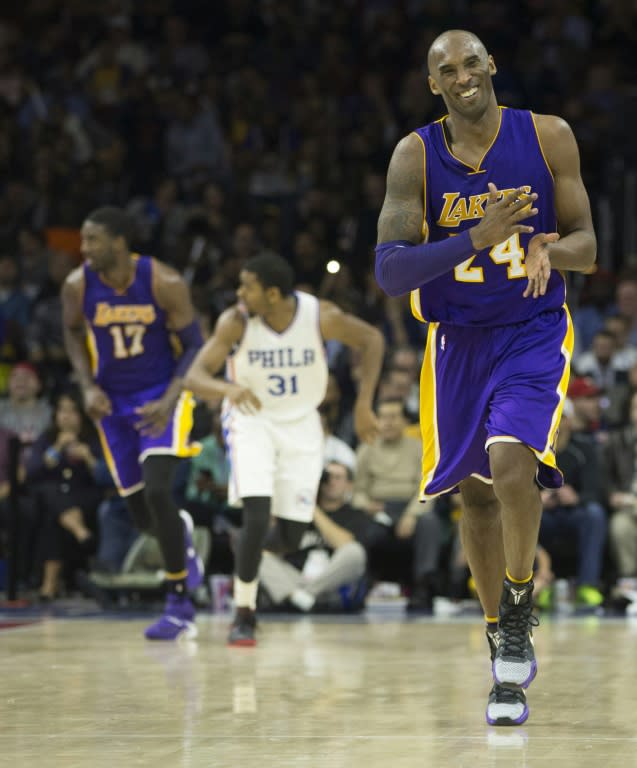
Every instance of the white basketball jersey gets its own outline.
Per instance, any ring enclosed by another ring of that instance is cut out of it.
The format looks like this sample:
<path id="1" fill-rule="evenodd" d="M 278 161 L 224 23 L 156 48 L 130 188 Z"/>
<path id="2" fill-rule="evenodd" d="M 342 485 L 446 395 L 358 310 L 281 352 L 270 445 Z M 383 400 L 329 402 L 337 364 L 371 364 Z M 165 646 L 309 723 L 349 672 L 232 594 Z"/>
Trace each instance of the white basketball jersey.
<path id="1" fill-rule="evenodd" d="M 288 328 L 281 333 L 276 332 L 258 316 L 248 317 L 243 338 L 235 351 L 228 359 L 225 372 L 228 379 L 248 388 L 258 397 L 262 405 L 260 414 L 275 421 L 292 421 L 302 417 L 319 406 L 325 395 L 328 377 L 328 370 L 324 346 L 319 323 L 319 300 L 308 293 L 295 292 L 297 303 L 296 313 Z"/>

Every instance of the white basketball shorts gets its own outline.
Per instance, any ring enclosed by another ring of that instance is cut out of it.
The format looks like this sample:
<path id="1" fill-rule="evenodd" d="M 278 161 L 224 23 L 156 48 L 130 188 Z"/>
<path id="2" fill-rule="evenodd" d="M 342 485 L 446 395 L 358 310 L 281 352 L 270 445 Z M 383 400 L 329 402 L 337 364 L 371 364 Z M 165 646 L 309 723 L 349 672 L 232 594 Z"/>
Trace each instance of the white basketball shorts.
<path id="1" fill-rule="evenodd" d="M 323 464 L 324 436 L 318 412 L 313 411 L 297 420 L 289 422 L 274 422 L 261 413 L 246 415 L 234 408 L 224 409 L 223 429 L 231 466 L 228 497 L 230 505 L 239 505 L 242 497 L 272 497 L 272 514 L 278 517 L 299 522 L 308 522 L 312 520 Z"/>

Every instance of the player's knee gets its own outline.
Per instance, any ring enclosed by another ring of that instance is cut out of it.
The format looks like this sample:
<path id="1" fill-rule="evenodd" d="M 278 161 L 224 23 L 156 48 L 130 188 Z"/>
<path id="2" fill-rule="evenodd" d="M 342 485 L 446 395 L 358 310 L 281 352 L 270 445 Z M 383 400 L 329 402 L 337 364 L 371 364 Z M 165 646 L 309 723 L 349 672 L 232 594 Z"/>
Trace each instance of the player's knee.
<path id="1" fill-rule="evenodd" d="M 470 503 L 464 502 L 463 507 L 463 511 L 461 520 L 464 527 L 477 528 L 488 528 L 492 526 L 500 524 L 500 504 L 494 496 L 493 498 L 483 498 L 475 499 Z"/>
<path id="2" fill-rule="evenodd" d="M 523 444 L 515 445 L 501 443 L 491 446 L 489 453 L 491 472 L 493 480 L 493 490 L 498 500 L 506 506 L 515 506 L 527 498 L 529 492 L 539 497 L 539 491 L 535 482 L 535 477 L 537 469 L 537 460 L 532 452 Z"/>

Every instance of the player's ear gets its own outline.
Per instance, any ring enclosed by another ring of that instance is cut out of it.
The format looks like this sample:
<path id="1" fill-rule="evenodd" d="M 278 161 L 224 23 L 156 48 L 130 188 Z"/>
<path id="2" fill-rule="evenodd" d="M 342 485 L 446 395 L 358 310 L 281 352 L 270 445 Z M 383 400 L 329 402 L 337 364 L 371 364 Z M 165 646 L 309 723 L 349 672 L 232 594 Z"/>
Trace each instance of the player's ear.
<path id="1" fill-rule="evenodd" d="M 497 73 L 497 69 L 492 55 L 488 55 L 488 62 L 489 74 L 492 76 L 496 74 Z"/>
<path id="2" fill-rule="evenodd" d="M 282 298 L 281 292 L 279 288 L 272 286 L 266 289 L 266 296 L 267 300 L 271 303 L 278 301 Z"/>
<path id="3" fill-rule="evenodd" d="M 429 75 L 428 78 L 428 82 L 431 92 L 435 95 L 440 95 L 441 92 L 438 86 L 433 78 Z"/>

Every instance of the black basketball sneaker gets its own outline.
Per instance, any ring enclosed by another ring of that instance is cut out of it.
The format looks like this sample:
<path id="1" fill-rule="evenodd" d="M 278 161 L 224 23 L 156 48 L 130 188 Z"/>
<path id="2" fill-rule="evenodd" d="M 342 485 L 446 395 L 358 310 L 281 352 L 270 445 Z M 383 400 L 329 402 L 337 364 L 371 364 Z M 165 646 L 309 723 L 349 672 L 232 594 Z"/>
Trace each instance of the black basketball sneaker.
<path id="1" fill-rule="evenodd" d="M 533 601 L 533 580 L 523 584 L 516 584 L 505 578 L 500 605 L 498 625 L 499 641 L 493 663 L 493 677 L 497 683 L 519 685 L 526 689 L 536 675 L 537 670 L 531 629 L 539 624 L 538 619 L 532 615 Z"/>
<path id="2" fill-rule="evenodd" d="M 524 691 L 521 686 L 513 684 L 502 684 L 495 681 L 489 694 L 486 715 L 487 724 L 497 726 L 511 726 L 520 725 L 528 719 L 529 711 Z M 492 632 L 487 630 L 486 634 L 490 649 L 491 661 L 495 660 L 496 651 L 500 643 L 500 636 L 498 630 Z"/>

